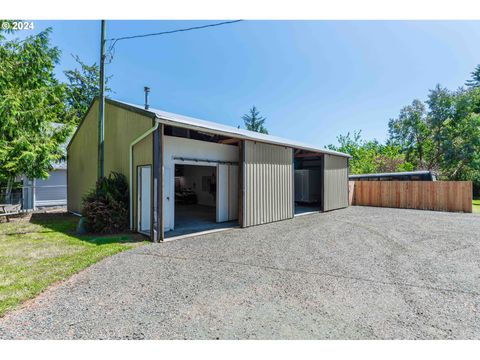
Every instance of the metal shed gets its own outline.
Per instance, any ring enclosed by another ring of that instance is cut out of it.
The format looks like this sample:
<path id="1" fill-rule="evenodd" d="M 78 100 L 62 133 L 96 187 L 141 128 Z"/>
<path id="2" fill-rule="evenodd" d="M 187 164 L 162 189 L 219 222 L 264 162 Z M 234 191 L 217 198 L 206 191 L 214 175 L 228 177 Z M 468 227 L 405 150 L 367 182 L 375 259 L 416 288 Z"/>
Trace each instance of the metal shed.
<path id="1" fill-rule="evenodd" d="M 349 155 L 316 147 L 303 143 L 154 109 L 107 99 L 105 113 L 105 174 L 114 171 L 122 173 L 129 179 L 130 191 L 130 223 L 132 229 L 147 234 L 155 241 L 162 241 L 165 235 L 176 233 L 186 215 L 197 216 L 196 222 L 209 221 L 217 227 L 224 223 L 247 227 L 292 218 L 299 212 L 299 205 L 295 198 L 295 171 L 314 172 L 321 174 L 312 186 L 321 194 L 314 204 L 304 204 L 306 208 L 316 211 L 328 211 L 348 206 L 348 161 Z M 94 186 L 96 178 L 97 159 L 94 155 L 97 147 L 97 105 L 93 104 L 76 131 L 68 147 L 68 210 L 81 214 L 81 198 L 87 190 Z"/>
<path id="2" fill-rule="evenodd" d="M 350 175 L 349 178 L 350 180 L 359 181 L 437 181 L 437 176 L 433 171 L 427 170 L 420 170 L 418 171 L 395 172 L 383 173 L 362 174 L 358 174 Z"/>

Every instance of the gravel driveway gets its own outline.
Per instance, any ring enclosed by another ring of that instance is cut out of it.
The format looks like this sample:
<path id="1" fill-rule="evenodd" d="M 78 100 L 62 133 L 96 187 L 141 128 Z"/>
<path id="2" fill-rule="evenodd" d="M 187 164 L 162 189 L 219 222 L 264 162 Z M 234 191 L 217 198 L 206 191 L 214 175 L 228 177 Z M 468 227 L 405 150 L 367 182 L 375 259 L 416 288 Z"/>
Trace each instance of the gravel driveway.
<path id="1" fill-rule="evenodd" d="M 291 220 L 244 229 L 237 229 L 159 244 L 151 244 L 113 256 L 87 269 L 64 283 L 52 288 L 20 309 L 0 319 L 0 338 L 81 339 L 193 339 L 271 339 L 383 339 L 388 338 L 417 339 L 480 338 L 480 215 L 458 214 L 383 208 L 351 207 L 347 209 L 321 214 L 305 215 Z"/>

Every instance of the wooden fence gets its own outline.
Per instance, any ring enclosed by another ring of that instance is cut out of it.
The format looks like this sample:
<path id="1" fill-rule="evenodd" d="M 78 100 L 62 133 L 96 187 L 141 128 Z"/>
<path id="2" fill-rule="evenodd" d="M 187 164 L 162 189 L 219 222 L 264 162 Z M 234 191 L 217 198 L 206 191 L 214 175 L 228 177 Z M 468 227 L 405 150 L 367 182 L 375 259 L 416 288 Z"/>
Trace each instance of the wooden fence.
<path id="1" fill-rule="evenodd" d="M 349 197 L 350 205 L 372 206 L 383 207 L 415 209 L 456 212 L 461 212 L 472 213 L 472 181 L 349 181 Z"/>

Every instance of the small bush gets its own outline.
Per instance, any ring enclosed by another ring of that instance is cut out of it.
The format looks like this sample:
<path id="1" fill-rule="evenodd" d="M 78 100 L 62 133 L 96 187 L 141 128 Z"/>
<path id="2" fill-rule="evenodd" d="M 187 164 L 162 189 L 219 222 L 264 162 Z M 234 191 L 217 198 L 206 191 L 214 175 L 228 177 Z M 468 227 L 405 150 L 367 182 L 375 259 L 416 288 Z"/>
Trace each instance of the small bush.
<path id="1" fill-rule="evenodd" d="M 83 199 L 83 214 L 87 231 L 95 233 L 116 233 L 128 230 L 129 222 L 129 191 L 126 177 L 119 173 L 113 172 L 107 177 L 100 178 L 97 182 L 95 188 L 86 195 Z"/>

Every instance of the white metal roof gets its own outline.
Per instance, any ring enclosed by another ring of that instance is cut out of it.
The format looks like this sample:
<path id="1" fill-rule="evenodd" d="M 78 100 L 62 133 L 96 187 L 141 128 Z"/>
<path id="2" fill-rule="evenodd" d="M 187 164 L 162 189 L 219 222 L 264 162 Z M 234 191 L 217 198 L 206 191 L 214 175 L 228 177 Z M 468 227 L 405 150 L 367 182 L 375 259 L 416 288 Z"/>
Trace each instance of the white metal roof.
<path id="1" fill-rule="evenodd" d="M 112 101 L 146 111 L 150 112 L 155 115 L 160 122 L 165 124 L 193 129 L 201 131 L 215 133 L 220 135 L 249 140 L 263 142 L 278 145 L 282 145 L 304 150 L 346 157 L 351 157 L 350 155 L 343 153 L 326 149 L 319 148 L 312 145 L 275 136 L 260 133 L 222 124 L 168 112 L 152 108 L 145 110 L 144 106 L 141 106 L 116 100 Z"/>

